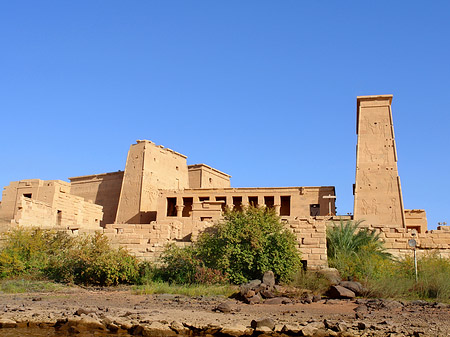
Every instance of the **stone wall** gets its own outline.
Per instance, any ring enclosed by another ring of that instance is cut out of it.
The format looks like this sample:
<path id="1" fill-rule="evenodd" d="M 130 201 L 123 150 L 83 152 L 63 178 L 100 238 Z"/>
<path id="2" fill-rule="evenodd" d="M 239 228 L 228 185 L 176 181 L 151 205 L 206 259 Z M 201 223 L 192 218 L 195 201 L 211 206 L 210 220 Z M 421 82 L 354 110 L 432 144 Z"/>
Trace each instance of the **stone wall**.
<path id="1" fill-rule="evenodd" d="M 109 238 L 115 247 L 124 247 L 139 258 L 152 261 L 156 261 L 164 249 L 167 244 L 174 244 L 180 247 L 185 247 L 190 245 L 197 240 L 199 234 L 204 230 L 213 224 L 208 221 L 196 221 L 190 230 L 185 229 L 183 223 L 178 220 L 162 220 L 153 222 L 150 224 L 108 224 L 104 230 L 104 234 Z M 338 221 L 337 217 L 317 217 L 315 218 L 302 218 L 290 221 L 284 221 L 285 227 L 294 234 L 297 240 L 297 247 L 302 255 L 302 259 L 307 265 L 308 269 L 319 269 L 327 266 L 326 229 L 326 224 L 330 221 Z M 187 231 L 191 234 L 186 235 Z"/>
<path id="2" fill-rule="evenodd" d="M 406 230 L 408 229 L 396 228 L 372 227 L 380 234 L 380 238 L 385 241 L 385 246 L 390 253 L 398 257 L 411 256 L 412 252 L 412 248 L 408 244 L 409 239 L 415 239 L 417 243 L 416 248 L 419 255 L 432 252 L 436 252 L 443 257 L 450 258 L 450 226 L 439 226 L 437 230 L 431 230 L 424 233 L 418 233 L 413 236 L 411 231 Z"/>
<path id="3" fill-rule="evenodd" d="M 122 171 L 107 173 L 69 178 L 70 182 L 70 193 L 74 195 L 82 197 L 86 200 L 94 203 L 103 206 L 104 216 L 101 225 L 112 223 L 115 221 L 124 172 Z"/>
<path id="4" fill-rule="evenodd" d="M 82 198 L 63 193 L 55 194 L 54 204 L 52 206 L 44 202 L 21 196 L 19 200 L 18 210 L 12 222 L 25 227 L 39 227 L 48 229 L 57 228 L 61 228 L 77 230 L 81 228 L 100 229 L 99 225 L 102 217 L 102 210 L 101 206 L 86 202 Z"/>

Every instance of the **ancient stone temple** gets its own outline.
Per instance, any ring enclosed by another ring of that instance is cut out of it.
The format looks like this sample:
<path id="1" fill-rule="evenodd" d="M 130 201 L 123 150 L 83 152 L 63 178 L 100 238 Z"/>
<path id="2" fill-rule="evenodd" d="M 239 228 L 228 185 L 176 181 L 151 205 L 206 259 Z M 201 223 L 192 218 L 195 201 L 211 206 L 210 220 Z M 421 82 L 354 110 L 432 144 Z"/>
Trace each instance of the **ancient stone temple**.
<path id="1" fill-rule="evenodd" d="M 389 250 L 396 255 L 409 254 L 408 242 L 412 234 L 418 235 L 419 247 L 424 250 L 437 249 L 444 255 L 450 255 L 450 227 L 442 226 L 434 231 L 427 231 L 425 210 L 404 210 L 397 160 L 391 105 L 392 95 L 373 96 L 361 96 L 357 98 L 357 145 L 356 178 L 354 186 L 354 215 L 336 216 L 335 211 L 336 192 L 333 186 L 305 186 L 242 188 L 231 187 L 230 175 L 204 164 L 187 165 L 187 156 L 147 140 L 140 140 L 130 146 L 124 171 L 97 174 L 69 178 L 71 183 L 59 180 L 45 181 L 34 179 L 16 181 L 4 188 L 0 211 L 0 229 L 17 225 L 56 228 L 74 233 L 100 231 L 110 238 L 114 245 L 125 247 L 138 257 L 148 259 L 156 259 L 169 242 L 180 246 L 190 245 L 202 231 L 221 219 L 226 208 L 237 210 L 250 206 L 272 208 L 287 228 L 295 234 L 298 248 L 306 266 L 314 268 L 327 266 L 326 227 L 342 220 L 364 220 L 363 225 L 378 232 Z"/>

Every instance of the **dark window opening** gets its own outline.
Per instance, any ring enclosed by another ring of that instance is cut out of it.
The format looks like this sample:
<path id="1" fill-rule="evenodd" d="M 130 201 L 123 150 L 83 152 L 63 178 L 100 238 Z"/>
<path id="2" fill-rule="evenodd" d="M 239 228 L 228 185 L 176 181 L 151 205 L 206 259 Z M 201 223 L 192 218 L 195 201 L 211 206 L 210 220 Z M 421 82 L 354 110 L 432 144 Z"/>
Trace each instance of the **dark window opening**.
<path id="1" fill-rule="evenodd" d="M 319 216 L 320 214 L 320 204 L 310 204 L 310 216 Z"/>
<path id="2" fill-rule="evenodd" d="M 212 222 L 212 217 L 201 217 L 201 221 L 205 221 Z"/>
<path id="3" fill-rule="evenodd" d="M 274 208 L 274 197 L 272 196 L 264 196 L 264 203 L 266 206 L 266 207 L 271 209 Z"/>
<path id="4" fill-rule="evenodd" d="M 242 211 L 242 197 L 233 197 L 233 206 L 234 204 L 233 210 L 238 211 Z"/>
<path id="5" fill-rule="evenodd" d="M 208 197 L 199 197 L 199 201 L 201 202 L 205 201 L 209 201 L 211 199 Z"/>
<path id="6" fill-rule="evenodd" d="M 57 210 L 57 225 L 61 225 L 62 223 L 62 212 L 61 210 Z"/>
<path id="7" fill-rule="evenodd" d="M 248 197 L 249 203 L 250 206 L 254 207 L 258 207 L 258 197 L 256 196 L 251 196 L 253 197 Z"/>
<path id="8" fill-rule="evenodd" d="M 222 211 L 225 212 L 226 208 L 226 197 L 216 197 L 216 199 L 215 197 L 216 201 L 224 201 L 221 206 L 222 207 Z"/>
<path id="9" fill-rule="evenodd" d="M 291 197 L 289 196 L 281 196 L 281 201 L 280 216 L 290 216 Z"/>
<path id="10" fill-rule="evenodd" d="M 305 272 L 307 269 L 307 260 L 301 260 L 302 268 Z"/>
<path id="11" fill-rule="evenodd" d="M 184 197 L 183 200 L 183 205 L 184 205 L 182 213 L 182 217 L 190 217 L 192 211 L 193 199 L 192 197 Z"/>
<path id="12" fill-rule="evenodd" d="M 169 198 L 168 196 L 167 201 L 167 216 L 175 216 L 177 215 L 176 206 L 176 198 L 174 197 Z"/>
<path id="13" fill-rule="evenodd" d="M 22 195 L 25 196 L 23 197 L 30 198 L 31 200 L 32 196 L 32 193 L 26 193 Z"/>

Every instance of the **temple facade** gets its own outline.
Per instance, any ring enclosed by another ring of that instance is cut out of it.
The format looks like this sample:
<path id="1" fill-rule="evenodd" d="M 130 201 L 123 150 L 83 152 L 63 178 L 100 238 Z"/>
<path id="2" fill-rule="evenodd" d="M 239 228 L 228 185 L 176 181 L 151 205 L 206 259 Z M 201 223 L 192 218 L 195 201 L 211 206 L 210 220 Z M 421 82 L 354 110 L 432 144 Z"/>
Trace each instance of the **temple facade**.
<path id="1" fill-rule="evenodd" d="M 242 188 L 231 187 L 230 175 L 204 164 L 187 165 L 187 156 L 147 140 L 140 140 L 130 146 L 124 170 L 69 178 L 70 182 L 58 180 L 44 181 L 37 179 L 14 181 L 4 188 L 0 209 L 0 226 L 38 226 L 46 228 L 56 228 L 74 233 L 101 231 L 110 238 L 114 245 L 124 246 L 140 258 L 156 259 L 168 243 L 184 246 L 191 244 L 201 232 L 222 218 L 225 209 L 240 210 L 248 206 L 272 208 L 287 228 L 294 233 L 305 264 L 309 267 L 320 268 L 327 265 L 326 239 L 326 227 L 342 220 L 364 220 L 363 225 L 379 232 L 389 250 L 396 255 L 409 253 L 408 241 L 413 235 L 424 250 L 437 249 L 444 255 L 450 253 L 450 227 L 442 226 L 434 231 L 427 231 L 426 213 L 423 209 L 405 210 L 404 206 L 398 169 L 391 104 L 393 95 L 357 96 L 357 152 L 354 191 L 354 215 L 337 216 L 335 212 L 336 195 L 334 186 L 309 186 Z"/>

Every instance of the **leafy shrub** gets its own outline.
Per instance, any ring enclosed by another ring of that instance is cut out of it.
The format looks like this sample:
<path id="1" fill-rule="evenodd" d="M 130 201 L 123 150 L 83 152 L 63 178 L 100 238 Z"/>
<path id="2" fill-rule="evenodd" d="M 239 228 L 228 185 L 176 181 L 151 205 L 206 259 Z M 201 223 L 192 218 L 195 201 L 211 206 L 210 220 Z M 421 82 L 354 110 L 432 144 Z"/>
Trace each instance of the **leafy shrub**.
<path id="1" fill-rule="evenodd" d="M 200 236 L 195 248 L 197 256 L 202 260 L 207 267 L 220 270 L 227 275 L 230 281 L 237 284 L 244 283 L 251 279 L 260 278 L 265 271 L 272 270 L 279 280 L 287 280 L 301 265 L 299 253 L 296 248 L 296 240 L 294 235 L 283 226 L 273 210 L 248 207 L 241 212 L 235 211 L 227 211 L 224 216 L 224 220 Z"/>
<path id="2" fill-rule="evenodd" d="M 71 282 L 79 284 L 106 285 L 115 285 L 121 283 L 130 283 L 135 282 L 139 275 L 138 260 L 123 249 L 111 249 L 107 238 L 98 233 L 92 236 L 72 237 L 64 232 L 56 232 L 37 229 L 27 229 L 19 228 L 4 235 L 4 242 L 0 252 L 0 278 L 21 276 L 46 277 L 61 282 Z"/>
<path id="3" fill-rule="evenodd" d="M 139 271 L 138 260 L 124 249 L 112 249 L 107 238 L 97 232 L 95 235 L 73 239 L 72 246 L 65 251 L 60 251 L 50 257 L 49 262 L 45 270 L 46 274 L 51 278 L 57 281 L 64 282 L 72 282 L 78 284 L 85 284 L 107 286 L 115 285 L 125 283 L 135 283 L 139 276 Z"/>
<path id="4" fill-rule="evenodd" d="M 0 252 L 0 278 L 19 276 L 25 274 L 37 277 L 42 276 L 42 269 L 47 265 L 49 251 L 56 248 L 58 234 L 53 232 L 45 231 L 38 229 L 23 229 L 19 228 L 10 232 L 4 233 L 4 243 Z"/>
<path id="5" fill-rule="evenodd" d="M 173 245 L 167 246 L 160 259 L 163 264 L 160 268 L 156 270 L 155 276 L 154 280 L 159 280 L 171 283 L 182 284 L 218 284 L 226 282 L 226 278 L 221 271 L 213 268 L 206 267 L 204 263 L 197 255 L 197 251 L 192 247 L 180 248 Z"/>
<path id="6" fill-rule="evenodd" d="M 382 272 L 384 264 L 392 257 L 385 249 L 383 243 L 376 232 L 365 228 L 359 228 L 361 221 L 352 222 L 351 220 L 345 223 L 341 221 L 339 225 L 330 226 L 327 230 L 327 246 L 329 265 L 339 270 L 339 271 L 344 278 L 353 279 L 355 278 L 361 281 L 370 278 L 376 277 Z"/>

